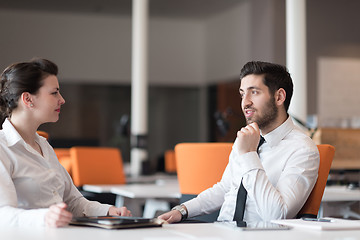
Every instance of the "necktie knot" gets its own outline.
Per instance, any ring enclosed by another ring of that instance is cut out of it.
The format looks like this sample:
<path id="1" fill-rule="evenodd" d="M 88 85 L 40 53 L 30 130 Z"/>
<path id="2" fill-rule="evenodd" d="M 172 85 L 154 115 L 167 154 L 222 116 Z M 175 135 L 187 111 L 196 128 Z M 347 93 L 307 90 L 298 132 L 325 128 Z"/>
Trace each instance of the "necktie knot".
<path id="1" fill-rule="evenodd" d="M 265 142 L 265 138 L 264 137 L 260 135 L 260 140 L 258 145 L 257 150 L 258 151 L 261 145 Z"/>

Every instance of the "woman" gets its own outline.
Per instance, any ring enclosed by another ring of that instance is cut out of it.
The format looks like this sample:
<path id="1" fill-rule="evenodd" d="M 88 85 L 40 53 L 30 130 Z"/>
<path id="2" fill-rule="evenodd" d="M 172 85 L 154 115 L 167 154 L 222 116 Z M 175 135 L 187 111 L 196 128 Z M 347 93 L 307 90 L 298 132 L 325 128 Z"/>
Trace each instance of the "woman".
<path id="1" fill-rule="evenodd" d="M 58 69 L 56 65 L 47 59 L 35 59 L 29 62 L 15 63 L 6 68 L 1 75 L 0 90 L 0 108 L 2 129 L 0 132 L 0 224 L 17 226 L 32 225 L 44 225 L 52 227 L 61 227 L 67 225 L 73 217 L 81 216 L 112 215 L 131 216 L 130 211 L 125 207 L 119 208 L 85 199 L 73 184 L 71 178 L 64 168 L 60 165 L 54 151 L 45 138 L 39 136 L 36 132 L 39 126 L 44 123 L 58 121 L 61 107 L 65 102 L 59 91 L 59 86 L 57 77 Z"/>

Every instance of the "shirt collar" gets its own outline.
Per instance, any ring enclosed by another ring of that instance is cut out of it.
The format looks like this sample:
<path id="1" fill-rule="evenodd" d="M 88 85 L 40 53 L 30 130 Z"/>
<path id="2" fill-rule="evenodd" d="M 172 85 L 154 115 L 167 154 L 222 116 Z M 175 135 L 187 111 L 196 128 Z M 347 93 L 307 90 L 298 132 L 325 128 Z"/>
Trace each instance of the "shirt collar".
<path id="1" fill-rule="evenodd" d="M 6 118 L 2 126 L 3 131 L 5 134 L 5 136 L 8 146 L 9 147 L 14 145 L 20 141 L 24 141 L 23 140 L 21 136 L 17 131 L 15 128 L 7 118 Z"/>
<path id="2" fill-rule="evenodd" d="M 10 147 L 15 145 L 18 143 L 23 145 L 29 151 L 34 151 L 23 139 L 21 136 L 12 124 L 8 119 L 5 119 L 5 120 L 2 126 L 3 130 L 1 130 L 5 133 L 5 137 L 7 142 L 8 147 Z M 36 133 L 35 137 L 35 141 L 40 145 L 42 149 L 45 149 L 41 143 L 41 138 L 43 138 Z"/>
<path id="3" fill-rule="evenodd" d="M 278 127 L 274 129 L 274 130 L 263 136 L 264 137 L 267 144 L 271 147 L 278 145 L 280 141 L 284 139 L 295 127 L 295 126 L 290 116 L 289 116 L 287 120 L 282 124 Z"/>

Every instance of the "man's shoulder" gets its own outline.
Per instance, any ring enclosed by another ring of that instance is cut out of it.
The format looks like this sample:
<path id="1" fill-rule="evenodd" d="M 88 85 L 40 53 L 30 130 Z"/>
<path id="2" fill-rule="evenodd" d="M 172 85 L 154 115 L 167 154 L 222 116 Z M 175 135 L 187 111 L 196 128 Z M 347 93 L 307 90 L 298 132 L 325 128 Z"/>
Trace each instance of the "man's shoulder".
<path id="1" fill-rule="evenodd" d="M 300 148 L 306 148 L 308 149 L 317 151 L 317 147 L 314 141 L 303 131 L 297 128 L 294 128 L 284 139 L 290 146 L 290 143 L 293 147 Z"/>

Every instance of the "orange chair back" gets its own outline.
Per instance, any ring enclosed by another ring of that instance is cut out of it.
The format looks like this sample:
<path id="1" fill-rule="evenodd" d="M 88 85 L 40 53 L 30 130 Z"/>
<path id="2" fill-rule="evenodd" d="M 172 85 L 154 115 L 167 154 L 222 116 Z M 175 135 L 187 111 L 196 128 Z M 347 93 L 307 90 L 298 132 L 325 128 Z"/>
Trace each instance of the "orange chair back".
<path id="1" fill-rule="evenodd" d="M 179 184 L 181 194 L 192 194 L 196 195 L 220 181 L 223 173 L 228 163 L 233 143 L 180 143 L 175 146 L 175 153 L 177 168 L 177 173 Z"/>
<path id="2" fill-rule="evenodd" d="M 37 133 L 38 135 L 43 137 L 47 139 L 48 141 L 49 137 L 49 134 L 48 133 L 44 131 L 38 130 Z"/>
<path id="3" fill-rule="evenodd" d="M 63 157 L 70 157 L 70 148 L 54 148 L 54 151 L 58 159 L 61 159 Z"/>
<path id="4" fill-rule="evenodd" d="M 81 186 L 85 184 L 126 184 L 126 179 L 123 167 L 123 163 L 120 150 L 116 148 L 96 147 L 73 147 L 70 149 L 70 153 L 72 164 L 72 175 L 73 181 L 76 186 Z"/>
<path id="5" fill-rule="evenodd" d="M 60 163 L 67 171 L 71 176 L 72 163 L 70 155 L 70 148 L 54 148 L 54 151 Z"/>
<path id="6" fill-rule="evenodd" d="M 165 171 L 169 173 L 176 173 L 176 164 L 175 151 L 173 150 L 167 150 L 164 155 L 165 165 Z"/>
<path id="7" fill-rule="evenodd" d="M 315 185 L 311 193 L 298 215 L 298 217 L 306 216 L 313 217 L 317 217 L 318 211 L 319 210 L 322 198 L 325 188 L 333 158 L 334 157 L 335 149 L 333 146 L 326 144 L 321 144 L 317 146 L 320 154 L 320 163 L 318 173 L 318 177 Z"/>

